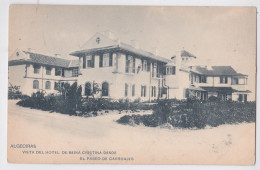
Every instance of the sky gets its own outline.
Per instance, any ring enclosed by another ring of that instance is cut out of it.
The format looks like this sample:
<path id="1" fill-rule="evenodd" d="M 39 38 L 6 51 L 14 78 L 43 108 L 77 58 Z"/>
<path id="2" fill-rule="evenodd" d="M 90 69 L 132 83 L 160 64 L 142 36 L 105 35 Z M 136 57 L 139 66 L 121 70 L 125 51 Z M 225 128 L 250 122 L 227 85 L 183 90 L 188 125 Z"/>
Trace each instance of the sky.
<path id="1" fill-rule="evenodd" d="M 57 53 L 69 59 L 74 57 L 69 57 L 69 53 L 77 50 L 97 32 L 101 32 L 109 30 L 115 34 L 123 42 L 128 43 L 132 40 L 138 41 L 141 48 L 147 51 L 151 51 L 156 46 L 159 56 L 169 58 L 177 53 L 177 51 L 184 49 L 197 56 L 197 63 L 203 65 L 207 64 L 214 65 L 231 65 L 238 72 L 249 75 L 249 88 L 254 94 L 255 84 L 256 62 L 256 8 L 252 7 L 175 7 L 113 6 L 64 6 L 15 5 L 10 6 L 9 23 L 9 55 L 16 49 L 26 49 L 31 48 L 38 52 L 51 55 Z"/>

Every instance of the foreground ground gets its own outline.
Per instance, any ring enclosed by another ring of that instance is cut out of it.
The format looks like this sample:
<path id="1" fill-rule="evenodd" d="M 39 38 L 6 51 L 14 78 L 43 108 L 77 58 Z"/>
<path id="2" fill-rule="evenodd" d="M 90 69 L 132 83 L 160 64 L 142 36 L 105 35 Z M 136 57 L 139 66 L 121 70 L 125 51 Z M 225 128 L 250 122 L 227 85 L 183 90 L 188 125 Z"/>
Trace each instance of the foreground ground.
<path id="1" fill-rule="evenodd" d="M 152 128 L 141 126 L 137 126 L 133 127 L 119 124 L 115 121 L 125 114 L 131 114 L 127 113 L 118 114 L 114 113 L 106 115 L 95 117 L 86 118 L 64 115 L 57 113 L 51 113 L 22 107 L 15 105 L 16 101 L 8 101 L 8 158 L 9 162 L 56 163 L 101 163 L 140 164 L 241 164 L 253 164 L 255 156 L 255 123 L 246 123 L 235 125 L 224 125 L 214 128 L 208 127 L 202 130 L 191 130 Z M 18 144 L 36 144 L 36 148 L 14 148 L 10 146 Z M 95 160 L 89 160 L 96 157 L 108 157 L 107 161 Z M 123 157 L 131 160 L 116 161 L 114 157 Z M 33 151 L 30 154 L 22 151 Z M 72 154 L 61 154 L 66 152 Z M 90 156 L 90 152 L 95 153 Z M 109 155 L 107 151 L 111 151 Z"/>

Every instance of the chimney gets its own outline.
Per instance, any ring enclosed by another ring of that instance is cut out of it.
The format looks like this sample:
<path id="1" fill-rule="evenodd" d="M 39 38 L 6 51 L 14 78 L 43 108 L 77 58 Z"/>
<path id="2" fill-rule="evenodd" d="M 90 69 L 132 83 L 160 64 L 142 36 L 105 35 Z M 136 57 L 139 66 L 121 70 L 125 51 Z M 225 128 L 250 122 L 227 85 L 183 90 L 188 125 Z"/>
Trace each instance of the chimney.
<path id="1" fill-rule="evenodd" d="M 122 39 L 118 38 L 116 40 L 119 45 L 121 44 L 121 40 Z"/>
<path id="2" fill-rule="evenodd" d="M 176 55 L 175 55 L 171 57 L 171 60 L 174 61 L 172 62 L 176 64 Z"/>
<path id="3" fill-rule="evenodd" d="M 209 70 L 213 70 L 212 65 L 212 60 L 211 59 L 207 59 L 207 61 L 206 65 L 207 63 L 206 68 Z"/>
<path id="4" fill-rule="evenodd" d="M 158 54 L 158 48 L 157 47 L 153 47 L 152 49 L 152 53 L 157 56 Z"/>
<path id="5" fill-rule="evenodd" d="M 175 60 L 177 66 L 181 66 L 182 62 L 181 52 L 183 51 L 176 51 L 176 55 Z"/>
<path id="6" fill-rule="evenodd" d="M 104 31 L 104 35 L 108 37 L 109 38 L 114 40 L 115 38 L 114 32 L 113 34 L 110 30 L 106 30 L 108 31 Z"/>
<path id="7" fill-rule="evenodd" d="M 131 46 L 133 46 L 135 48 L 139 49 L 139 44 L 137 40 L 131 40 Z"/>

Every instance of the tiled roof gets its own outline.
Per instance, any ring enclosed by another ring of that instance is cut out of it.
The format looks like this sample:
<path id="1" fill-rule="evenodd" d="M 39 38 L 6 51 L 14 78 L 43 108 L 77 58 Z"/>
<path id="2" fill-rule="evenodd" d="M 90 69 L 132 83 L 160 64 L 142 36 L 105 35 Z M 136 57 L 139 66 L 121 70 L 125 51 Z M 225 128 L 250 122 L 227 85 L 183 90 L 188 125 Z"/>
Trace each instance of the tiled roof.
<path id="1" fill-rule="evenodd" d="M 181 53 L 181 57 L 182 57 L 186 56 L 184 57 L 189 57 L 198 58 L 196 56 L 185 50 L 182 50 Z"/>
<path id="2" fill-rule="evenodd" d="M 189 90 L 202 91 L 206 91 L 200 87 L 191 86 L 190 85 Z"/>
<path id="3" fill-rule="evenodd" d="M 96 33 L 91 39 L 86 42 L 80 50 L 73 52 L 69 55 L 78 56 L 79 56 L 83 53 L 92 53 L 97 51 L 114 49 L 123 50 L 125 50 L 140 56 L 146 57 L 152 59 L 166 63 L 169 61 L 168 59 L 158 56 L 150 52 L 145 51 L 141 49 L 133 47 L 133 46 L 123 42 L 120 42 L 120 40 L 116 40 L 112 39 L 105 35 L 100 33 Z M 100 43 L 98 43 L 96 42 L 96 38 L 101 38 Z"/>
<path id="4" fill-rule="evenodd" d="M 54 57 L 49 56 L 41 54 L 25 51 L 23 52 L 31 54 L 30 55 L 30 59 L 28 60 L 29 62 L 41 64 L 46 65 L 61 67 L 69 68 L 70 67 L 78 67 L 79 65 L 78 61 L 76 60 L 70 60 Z"/>
<path id="5" fill-rule="evenodd" d="M 168 62 L 171 60 L 164 58 L 157 55 L 154 55 L 153 53 L 145 51 L 141 49 L 138 49 L 128 44 L 124 43 L 120 43 L 120 48 L 125 49 L 123 50 L 127 50 L 136 54 L 139 55 L 143 56 L 156 60 L 167 63 Z"/>
<path id="6" fill-rule="evenodd" d="M 206 91 L 211 92 L 235 92 L 236 90 L 230 87 L 200 87 Z"/>
<path id="7" fill-rule="evenodd" d="M 214 76 L 229 75 L 229 76 L 242 75 L 238 73 L 230 66 L 211 66 L 211 69 L 208 69 L 208 67 L 194 66 L 191 68 L 191 72 L 192 72 L 204 75 L 210 75 Z"/>

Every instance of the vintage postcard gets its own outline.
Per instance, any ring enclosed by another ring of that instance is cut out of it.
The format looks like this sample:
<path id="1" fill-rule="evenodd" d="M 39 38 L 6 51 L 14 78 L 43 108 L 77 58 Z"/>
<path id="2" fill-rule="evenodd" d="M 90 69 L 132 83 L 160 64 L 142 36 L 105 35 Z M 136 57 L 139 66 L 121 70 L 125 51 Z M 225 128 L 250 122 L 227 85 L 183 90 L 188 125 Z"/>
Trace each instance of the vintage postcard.
<path id="1" fill-rule="evenodd" d="M 256 81 L 256 7 L 209 7 L 117 6 L 11 5 L 9 11 L 8 100 L 8 137 L 7 147 L 9 163 L 49 163 L 110 164 L 198 164 L 231 165 L 254 165 L 255 161 Z"/>

